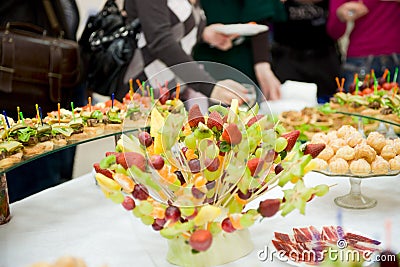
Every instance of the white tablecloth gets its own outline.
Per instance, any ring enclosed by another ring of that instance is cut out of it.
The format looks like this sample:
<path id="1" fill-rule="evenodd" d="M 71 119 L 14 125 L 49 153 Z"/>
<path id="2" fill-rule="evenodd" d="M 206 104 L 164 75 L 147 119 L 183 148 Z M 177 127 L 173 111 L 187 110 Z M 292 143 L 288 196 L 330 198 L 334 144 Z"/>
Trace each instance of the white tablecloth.
<path id="1" fill-rule="evenodd" d="M 166 262 L 167 242 L 159 234 L 143 224 L 129 212 L 104 197 L 89 173 L 64 184 L 44 191 L 11 205 L 12 220 L 8 223 L 0 226 L 0 267 L 24 267 L 39 261 L 51 262 L 63 255 L 70 255 L 83 258 L 90 267 L 99 267 L 105 264 L 111 267 L 146 266 L 171 266 Z M 311 185 L 319 183 L 336 184 L 326 196 L 314 199 L 307 207 L 306 216 L 301 215 L 296 211 L 285 218 L 278 216 L 258 222 L 250 228 L 254 243 L 254 249 L 251 254 L 226 266 L 289 266 L 276 260 L 262 262 L 258 260 L 257 253 L 269 243 L 274 231 L 291 232 L 291 228 L 313 225 L 319 228 L 324 225 L 336 225 L 338 207 L 334 204 L 333 199 L 348 192 L 350 187 L 348 178 L 333 178 L 310 172 L 305 178 L 306 184 Z M 384 241 L 385 237 L 384 223 L 389 218 L 392 222 L 392 248 L 400 252 L 400 177 L 380 177 L 363 180 L 361 185 L 363 193 L 378 200 L 378 204 L 375 208 L 364 210 L 343 210 L 342 214 L 344 227 Z M 272 191 L 270 195 L 279 195 L 281 191 Z"/>

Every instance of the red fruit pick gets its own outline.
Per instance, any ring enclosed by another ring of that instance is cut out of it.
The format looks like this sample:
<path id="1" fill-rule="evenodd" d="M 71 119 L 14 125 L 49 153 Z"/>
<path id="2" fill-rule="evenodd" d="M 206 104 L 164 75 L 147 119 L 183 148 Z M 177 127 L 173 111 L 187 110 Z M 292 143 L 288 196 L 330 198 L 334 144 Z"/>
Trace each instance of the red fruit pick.
<path id="1" fill-rule="evenodd" d="M 189 243 L 193 249 L 197 250 L 198 251 L 205 251 L 211 246 L 212 242 L 212 234 L 207 230 L 201 229 L 196 231 L 190 236 Z"/>
<path id="2" fill-rule="evenodd" d="M 260 170 L 262 168 L 260 168 L 261 167 L 260 160 L 259 158 L 252 158 L 254 159 L 250 159 L 247 163 L 247 165 L 250 171 L 252 176 L 256 175 Z M 260 165 L 260 167 L 259 167 L 259 163 Z"/>
<path id="3" fill-rule="evenodd" d="M 204 124 L 205 124 L 205 120 L 203 115 L 198 104 L 194 104 L 190 109 L 188 115 L 188 122 L 191 128 L 192 127 L 197 127 L 200 122 L 201 122 Z"/>
<path id="4" fill-rule="evenodd" d="M 286 138 L 288 142 L 288 143 L 285 149 L 286 151 L 290 151 L 294 146 L 300 134 L 300 131 L 298 130 L 296 130 L 291 132 L 283 134 L 282 133 L 282 137 Z"/>
<path id="5" fill-rule="evenodd" d="M 145 170 L 146 162 L 146 160 L 143 155 L 140 154 L 135 152 L 125 152 L 118 155 L 117 154 L 116 161 L 119 165 L 120 164 L 126 169 L 130 168 L 133 165 L 137 166 L 137 167 L 143 171 Z"/>
<path id="6" fill-rule="evenodd" d="M 100 173 L 104 175 L 109 178 L 113 179 L 113 174 L 110 170 L 106 169 L 104 169 L 100 168 L 100 167 L 99 163 L 95 163 L 93 166 L 95 170 L 96 173 Z"/>
<path id="7" fill-rule="evenodd" d="M 215 126 L 217 131 L 221 131 L 223 128 L 223 122 L 221 117 L 219 113 L 215 111 L 214 111 L 209 114 L 209 117 L 207 121 L 207 126 L 209 129 L 213 129 Z"/>
<path id="8" fill-rule="evenodd" d="M 325 149 L 326 145 L 321 143 L 322 144 L 307 144 L 304 150 L 304 155 L 310 154 L 313 157 L 311 158 L 316 158 L 320 153 L 322 151 Z"/>
<path id="9" fill-rule="evenodd" d="M 265 200 L 260 202 L 258 210 L 260 214 L 264 217 L 271 217 L 276 214 L 279 210 L 281 202 L 280 199 L 267 199 Z"/>
<path id="10" fill-rule="evenodd" d="M 221 136 L 221 138 L 230 144 L 235 145 L 240 143 L 242 139 L 242 135 L 236 124 L 232 123 L 226 127 Z"/>
<path id="11" fill-rule="evenodd" d="M 265 116 L 263 114 L 259 114 L 250 119 L 247 123 L 247 127 L 249 127 L 254 124 L 254 123 L 258 121 Z"/>

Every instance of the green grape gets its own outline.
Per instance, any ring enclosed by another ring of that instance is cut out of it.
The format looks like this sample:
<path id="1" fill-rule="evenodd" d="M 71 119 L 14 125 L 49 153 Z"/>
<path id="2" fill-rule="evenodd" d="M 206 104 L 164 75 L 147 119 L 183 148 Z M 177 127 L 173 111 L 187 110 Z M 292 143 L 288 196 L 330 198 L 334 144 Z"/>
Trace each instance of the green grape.
<path id="1" fill-rule="evenodd" d="M 153 207 L 151 203 L 147 201 L 141 201 L 139 205 L 138 204 L 138 208 L 143 215 L 147 215 L 151 214 L 152 210 L 153 212 Z"/>
<path id="2" fill-rule="evenodd" d="M 281 156 L 282 155 L 278 154 L 274 161 L 275 164 L 279 164 L 282 160 Z"/>
<path id="3" fill-rule="evenodd" d="M 255 209 L 250 209 L 245 213 L 247 214 L 251 214 L 249 215 L 255 216 L 259 214 L 259 212 Z"/>
<path id="4" fill-rule="evenodd" d="M 221 232 L 222 230 L 219 223 L 217 222 L 213 222 L 209 224 L 209 230 L 213 236 L 214 235 L 215 235 Z"/>
<path id="5" fill-rule="evenodd" d="M 121 164 L 117 164 L 115 169 L 116 173 L 120 173 L 128 176 L 129 175 L 127 171 Z"/>
<path id="6" fill-rule="evenodd" d="M 189 206 L 185 207 L 180 207 L 181 214 L 186 217 L 189 216 L 193 215 L 194 211 L 195 213 L 195 208 L 192 206 L 187 205 Z"/>
<path id="7" fill-rule="evenodd" d="M 261 148 L 257 148 L 255 152 L 255 157 L 257 158 L 261 158 L 262 152 L 263 149 Z"/>
<path id="8" fill-rule="evenodd" d="M 279 153 L 279 152 L 283 151 L 286 147 L 288 143 L 287 139 L 283 137 L 280 137 L 275 140 L 275 151 Z"/>
<path id="9" fill-rule="evenodd" d="M 150 216 L 143 216 L 142 218 L 141 216 L 141 220 L 143 224 L 148 225 L 152 225 L 154 222 L 154 218 Z"/>
<path id="10" fill-rule="evenodd" d="M 186 137 L 184 141 L 185 145 L 190 149 L 196 149 L 196 138 L 193 133 L 187 136 Z"/>
<path id="11" fill-rule="evenodd" d="M 138 218 L 141 218 L 143 215 L 139 209 L 137 205 L 132 211 L 133 215 Z"/>
<path id="12" fill-rule="evenodd" d="M 124 194 L 123 196 L 122 192 L 112 192 L 109 197 L 114 203 L 121 204 L 124 200 Z"/>
<path id="13" fill-rule="evenodd" d="M 329 186 L 324 184 L 321 184 L 314 187 L 315 192 L 314 194 L 319 197 L 323 196 L 329 192 Z"/>
<path id="14" fill-rule="evenodd" d="M 206 197 L 209 198 L 214 197 L 216 189 L 214 188 L 216 187 L 213 188 L 208 191 L 207 190 Z"/>
<path id="15" fill-rule="evenodd" d="M 254 224 L 255 220 L 253 219 L 253 215 L 246 213 L 247 214 L 243 214 L 243 215 L 240 219 L 240 225 L 246 228 L 252 226 Z"/>
<path id="16" fill-rule="evenodd" d="M 234 199 L 232 199 L 228 207 L 229 209 L 229 213 L 232 214 L 237 213 L 241 213 L 243 209 L 243 204 L 242 204 L 238 202 Z"/>
<path id="17" fill-rule="evenodd" d="M 212 172 L 206 169 L 204 169 L 203 172 L 203 176 L 209 181 L 213 181 L 219 178 L 221 174 L 221 171 L 219 170 Z"/>

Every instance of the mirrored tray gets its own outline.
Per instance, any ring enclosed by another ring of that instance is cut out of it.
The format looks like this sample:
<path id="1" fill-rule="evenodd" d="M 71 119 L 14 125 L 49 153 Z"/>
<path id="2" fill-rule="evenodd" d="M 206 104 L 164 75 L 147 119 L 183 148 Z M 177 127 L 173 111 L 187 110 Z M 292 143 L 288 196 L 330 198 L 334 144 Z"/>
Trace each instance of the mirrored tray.
<path id="1" fill-rule="evenodd" d="M 391 170 L 385 175 L 372 173 L 364 175 L 357 175 L 349 173 L 343 174 L 336 174 L 326 171 L 314 170 L 314 172 L 320 173 L 332 177 L 338 177 L 349 178 L 350 184 L 351 186 L 350 191 L 348 194 L 341 196 L 335 198 L 334 201 L 337 205 L 344 208 L 353 209 L 366 209 L 375 207 L 377 204 L 377 200 L 366 196 L 362 194 L 361 189 L 361 183 L 362 179 L 373 178 L 383 178 L 391 176 L 395 176 L 400 174 L 400 170 Z"/>

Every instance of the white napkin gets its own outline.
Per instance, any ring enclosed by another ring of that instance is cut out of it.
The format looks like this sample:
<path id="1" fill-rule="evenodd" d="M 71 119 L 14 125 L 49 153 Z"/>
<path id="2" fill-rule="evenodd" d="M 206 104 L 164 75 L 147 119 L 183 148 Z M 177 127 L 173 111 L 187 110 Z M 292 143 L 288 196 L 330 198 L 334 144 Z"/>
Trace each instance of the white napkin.
<path id="1" fill-rule="evenodd" d="M 318 105 L 317 96 L 317 85 L 314 83 L 308 83 L 289 80 L 282 84 L 280 90 L 281 96 L 281 100 L 270 101 L 264 102 L 260 104 L 260 112 L 266 114 L 272 113 L 273 114 L 278 114 L 284 111 L 293 110 L 299 111 L 306 107 L 313 107 Z"/>

